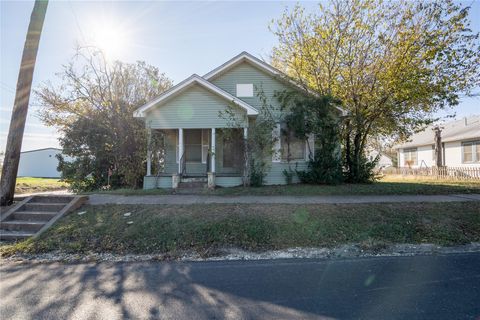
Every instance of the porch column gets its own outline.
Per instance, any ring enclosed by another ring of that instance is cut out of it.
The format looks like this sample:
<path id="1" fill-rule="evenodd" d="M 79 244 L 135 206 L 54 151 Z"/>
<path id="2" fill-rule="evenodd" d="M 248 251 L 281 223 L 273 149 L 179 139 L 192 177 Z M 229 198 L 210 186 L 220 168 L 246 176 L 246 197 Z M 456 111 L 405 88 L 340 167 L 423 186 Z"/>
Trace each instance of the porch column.
<path id="1" fill-rule="evenodd" d="M 151 145 L 151 135 L 152 133 L 150 128 L 148 128 L 147 131 L 147 176 L 151 176 L 151 158 L 152 154 Z"/>
<path id="2" fill-rule="evenodd" d="M 217 129 L 213 128 L 211 130 L 211 167 L 211 172 L 214 173 L 215 171 L 215 158 L 216 138 L 216 130 Z"/>
<path id="3" fill-rule="evenodd" d="M 183 129 L 181 128 L 178 129 L 179 148 L 179 154 L 178 173 L 181 174 L 182 174 L 182 160 L 184 153 L 184 146 Z"/>
<path id="4" fill-rule="evenodd" d="M 248 136 L 248 127 L 244 127 L 243 129 L 244 147 L 245 148 L 244 152 L 245 152 L 249 151 L 247 149 L 246 150 L 248 141 L 247 142 Z M 245 156 L 244 172 L 248 166 L 248 159 L 247 161 L 248 156 Z"/>

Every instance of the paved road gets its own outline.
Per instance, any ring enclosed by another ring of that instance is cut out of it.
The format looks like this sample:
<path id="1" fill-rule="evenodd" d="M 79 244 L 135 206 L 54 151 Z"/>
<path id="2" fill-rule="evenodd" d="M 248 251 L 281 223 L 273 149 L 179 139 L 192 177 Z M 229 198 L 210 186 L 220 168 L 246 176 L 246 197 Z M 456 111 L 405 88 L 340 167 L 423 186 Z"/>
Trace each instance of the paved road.
<path id="1" fill-rule="evenodd" d="M 345 260 L 290 260 L 180 263 L 149 262 L 145 263 L 56 264 L 20 265 L 3 264 L 0 268 L 1 281 L 0 292 L 0 312 L 2 319 L 198 319 L 433 319 L 479 319 L 480 313 L 480 253 L 433 256 L 368 258 Z"/>
<path id="2" fill-rule="evenodd" d="M 259 204 L 303 204 L 364 203 L 407 202 L 448 202 L 471 201 L 480 201 L 480 194 L 435 195 L 356 195 L 344 196 L 340 195 L 322 196 L 219 196 L 197 195 L 155 195 L 133 196 L 112 195 L 100 194 L 94 194 L 89 196 L 88 203 L 93 205 L 112 204 L 167 204 L 171 205 L 180 204 L 234 203 Z"/>

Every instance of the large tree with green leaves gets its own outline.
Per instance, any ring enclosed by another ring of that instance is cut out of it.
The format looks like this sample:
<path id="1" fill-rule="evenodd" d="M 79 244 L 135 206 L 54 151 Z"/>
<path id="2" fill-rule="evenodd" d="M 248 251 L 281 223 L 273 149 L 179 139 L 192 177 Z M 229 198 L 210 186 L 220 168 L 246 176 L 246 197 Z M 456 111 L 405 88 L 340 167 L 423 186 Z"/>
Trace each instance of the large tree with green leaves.
<path id="1" fill-rule="evenodd" d="M 109 63 L 100 51 L 90 48 L 79 49 L 73 60 L 60 72 L 61 83 L 58 87 L 47 83 L 35 92 L 42 106 L 40 116 L 45 124 L 56 127 L 61 134 L 60 143 L 63 149 L 63 154 L 74 159 L 66 161 L 62 157 L 60 164 L 63 176 L 77 190 L 92 190 L 106 185 L 110 174 L 110 185 L 114 187 L 139 187 L 145 172 L 145 162 L 147 154 L 147 133 L 143 122 L 132 117 L 134 110 L 170 87 L 173 83 L 156 68 L 143 62 L 128 64 L 117 61 Z"/>
<path id="2" fill-rule="evenodd" d="M 469 94 L 480 84 L 480 54 L 479 35 L 469 29 L 469 8 L 450 1 L 386 1 L 364 0 L 332 0 L 326 5 L 319 4 L 317 11 L 308 13 L 300 6 L 285 12 L 282 17 L 273 22 L 271 29 L 278 38 L 278 44 L 274 47 L 272 59 L 274 65 L 308 89 L 324 95 L 330 95 L 339 98 L 348 112 L 344 131 L 345 163 L 348 170 L 348 180 L 357 181 L 365 164 L 364 151 L 370 136 L 395 135 L 404 138 L 420 127 L 431 122 L 435 111 L 457 105 L 461 94 Z"/>

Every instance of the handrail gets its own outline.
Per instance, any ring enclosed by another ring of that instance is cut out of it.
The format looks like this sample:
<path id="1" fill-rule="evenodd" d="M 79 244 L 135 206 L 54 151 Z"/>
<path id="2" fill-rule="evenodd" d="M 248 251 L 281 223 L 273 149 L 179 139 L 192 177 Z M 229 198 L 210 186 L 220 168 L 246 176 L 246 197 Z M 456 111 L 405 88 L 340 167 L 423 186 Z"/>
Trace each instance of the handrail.
<path id="1" fill-rule="evenodd" d="M 207 152 L 206 167 L 206 172 L 208 173 L 210 170 L 211 161 L 210 156 L 210 149 L 208 149 Z"/>
<path id="2" fill-rule="evenodd" d="M 184 151 L 180 159 L 181 169 L 181 171 L 180 176 L 184 176 L 186 173 L 186 166 L 185 151 Z"/>

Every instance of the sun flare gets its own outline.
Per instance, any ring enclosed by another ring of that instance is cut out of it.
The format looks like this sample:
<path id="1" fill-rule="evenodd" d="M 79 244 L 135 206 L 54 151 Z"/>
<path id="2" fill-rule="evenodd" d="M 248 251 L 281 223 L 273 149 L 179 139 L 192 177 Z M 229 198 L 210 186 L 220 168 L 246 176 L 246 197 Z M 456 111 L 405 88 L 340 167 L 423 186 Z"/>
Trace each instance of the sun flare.
<path id="1" fill-rule="evenodd" d="M 92 45 L 100 49 L 108 60 L 112 60 L 119 59 L 121 55 L 125 53 L 127 44 L 128 44 L 127 33 L 122 27 L 121 25 L 106 21 L 102 22 L 94 25 L 92 32 Z"/>

